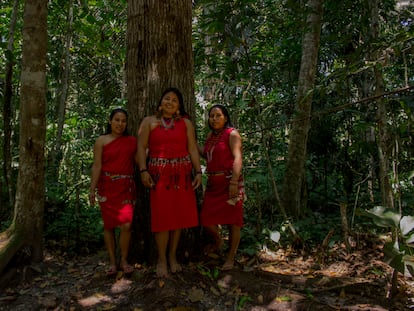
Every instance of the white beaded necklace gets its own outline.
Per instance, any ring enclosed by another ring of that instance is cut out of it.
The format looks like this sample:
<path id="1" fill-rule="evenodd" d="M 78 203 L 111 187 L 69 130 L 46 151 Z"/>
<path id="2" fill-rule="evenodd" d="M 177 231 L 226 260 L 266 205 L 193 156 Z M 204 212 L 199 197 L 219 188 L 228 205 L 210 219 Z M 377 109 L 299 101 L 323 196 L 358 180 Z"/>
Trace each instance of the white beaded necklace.
<path id="1" fill-rule="evenodd" d="M 170 123 L 169 121 L 167 125 L 167 122 L 166 122 L 164 117 L 161 117 L 161 127 L 162 127 L 166 130 L 170 129 L 174 127 L 174 119 L 172 118 L 170 119 Z"/>

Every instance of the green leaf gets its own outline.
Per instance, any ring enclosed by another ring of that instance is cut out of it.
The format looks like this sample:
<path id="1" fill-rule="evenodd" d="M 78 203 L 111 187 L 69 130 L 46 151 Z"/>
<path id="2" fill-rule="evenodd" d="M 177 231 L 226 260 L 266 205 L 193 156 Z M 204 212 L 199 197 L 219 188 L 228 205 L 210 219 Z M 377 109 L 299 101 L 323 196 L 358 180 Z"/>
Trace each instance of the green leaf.
<path id="1" fill-rule="evenodd" d="M 392 244 L 394 243 L 390 242 L 385 244 L 383 249 L 385 257 L 383 260 L 393 268 L 402 273 L 404 273 L 404 268 L 403 255 L 396 246 L 399 246 L 396 244 Z"/>
<path id="2" fill-rule="evenodd" d="M 371 217 L 376 225 L 383 227 L 390 227 L 397 228 L 399 224 L 401 217 L 401 215 L 394 210 L 386 208 L 382 206 L 376 206 L 370 210 L 366 210 L 362 213 L 366 215 L 366 216 Z"/>

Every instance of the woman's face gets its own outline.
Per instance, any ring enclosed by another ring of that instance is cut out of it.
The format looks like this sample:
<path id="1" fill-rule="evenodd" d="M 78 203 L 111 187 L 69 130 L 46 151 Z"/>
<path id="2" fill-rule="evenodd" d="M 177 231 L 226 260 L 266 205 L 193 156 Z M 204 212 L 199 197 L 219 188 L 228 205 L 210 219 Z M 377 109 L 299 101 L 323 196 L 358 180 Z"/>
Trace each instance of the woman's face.
<path id="1" fill-rule="evenodd" d="M 163 116 L 167 117 L 171 117 L 179 110 L 180 104 L 178 97 L 173 91 L 166 93 L 162 99 L 160 107 Z"/>
<path id="2" fill-rule="evenodd" d="M 216 107 L 211 110 L 209 116 L 209 123 L 212 129 L 216 131 L 223 129 L 227 121 L 227 117 L 225 116 L 220 108 Z"/>
<path id="3" fill-rule="evenodd" d="M 125 114 L 121 112 L 116 112 L 118 113 L 115 113 L 111 120 L 109 122 L 111 126 L 111 132 L 114 134 L 118 135 L 122 135 L 124 132 L 126 128 L 127 124 L 127 118 Z"/>

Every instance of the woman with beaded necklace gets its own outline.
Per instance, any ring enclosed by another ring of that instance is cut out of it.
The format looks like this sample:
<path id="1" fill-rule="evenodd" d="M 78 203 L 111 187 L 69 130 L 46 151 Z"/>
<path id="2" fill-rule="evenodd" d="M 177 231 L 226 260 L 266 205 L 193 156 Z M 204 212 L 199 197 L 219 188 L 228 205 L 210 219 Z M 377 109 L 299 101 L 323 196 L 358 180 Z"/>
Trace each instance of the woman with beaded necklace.
<path id="1" fill-rule="evenodd" d="M 200 220 L 201 224 L 214 239 L 214 243 L 206 247 L 205 252 L 208 253 L 217 251 L 221 252 L 224 242 L 220 232 L 220 225 L 228 225 L 229 229 L 229 249 L 222 270 L 229 270 L 233 268 L 236 254 L 240 240 L 240 233 L 243 222 L 243 202 L 245 197 L 243 180 L 242 175 L 242 142 L 239 132 L 232 126 L 229 114 L 225 106 L 217 104 L 210 108 L 208 115 L 208 125 L 211 131 L 208 133 L 202 154 L 206 158 L 208 179 L 205 191 L 203 204 L 201 210 Z"/>
<path id="2" fill-rule="evenodd" d="M 196 203 L 195 189 L 201 185 L 201 171 L 199 154 L 195 136 L 195 131 L 191 121 L 187 117 L 183 104 L 183 96 L 177 88 L 168 88 L 163 92 L 155 115 L 144 118 L 138 130 L 138 144 L 136 160 L 140 171 L 141 180 L 144 186 L 150 189 L 151 223 L 151 229 L 155 236 L 158 254 L 156 272 L 158 277 L 168 277 L 168 264 L 172 273 L 180 272 L 182 268 L 177 260 L 176 255 L 181 229 L 198 226 L 198 215 Z"/>

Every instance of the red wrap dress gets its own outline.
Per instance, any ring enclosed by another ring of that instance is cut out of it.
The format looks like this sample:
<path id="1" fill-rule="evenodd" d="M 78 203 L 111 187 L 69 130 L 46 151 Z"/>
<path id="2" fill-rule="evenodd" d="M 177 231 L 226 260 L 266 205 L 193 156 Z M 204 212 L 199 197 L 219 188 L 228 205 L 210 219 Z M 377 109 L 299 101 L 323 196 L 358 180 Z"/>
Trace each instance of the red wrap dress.
<path id="1" fill-rule="evenodd" d="M 98 198 L 105 229 L 112 229 L 123 224 L 132 222 L 133 212 L 136 196 L 134 177 L 134 161 L 137 145 L 137 139 L 133 136 L 121 136 L 103 146 L 102 157 L 102 164 L 101 171 L 97 186 L 98 190 Z"/>
<path id="2" fill-rule="evenodd" d="M 170 128 L 159 126 L 151 130 L 149 138 L 149 149 L 148 170 L 156 186 L 150 189 L 151 225 L 152 232 L 158 232 L 193 227 L 198 225 L 198 214 L 195 193 L 192 186 L 192 164 L 188 150 L 187 129 L 184 119 L 174 120 L 174 125 Z"/>
<path id="3" fill-rule="evenodd" d="M 244 189 L 242 175 L 239 179 L 239 193 L 237 202 L 229 203 L 229 189 L 233 166 L 234 158 L 230 148 L 229 141 L 230 134 L 235 128 L 226 128 L 218 134 L 212 133 L 205 143 L 203 152 L 207 160 L 207 173 L 208 177 L 207 184 L 204 195 L 204 199 L 201 211 L 200 218 L 201 225 L 206 226 L 224 224 L 243 226 L 243 211 Z"/>

